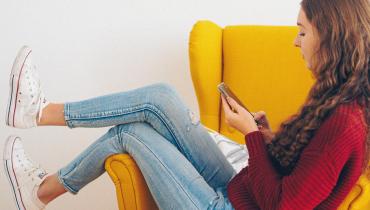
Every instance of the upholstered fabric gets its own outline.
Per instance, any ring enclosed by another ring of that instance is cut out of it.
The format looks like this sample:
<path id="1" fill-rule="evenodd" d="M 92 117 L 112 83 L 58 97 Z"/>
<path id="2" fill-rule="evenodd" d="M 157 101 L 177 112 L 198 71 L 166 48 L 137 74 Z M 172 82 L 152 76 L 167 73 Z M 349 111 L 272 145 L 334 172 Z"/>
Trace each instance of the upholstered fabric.
<path id="1" fill-rule="evenodd" d="M 228 84 L 231 88 L 251 111 L 264 110 L 267 114 L 273 131 L 277 130 L 280 123 L 296 112 L 303 103 L 314 80 L 310 71 L 306 67 L 298 48 L 294 48 L 293 41 L 298 31 L 297 27 L 291 26 L 227 26 L 223 28 L 209 21 L 198 21 L 194 26 L 190 34 L 189 47 L 190 64 L 191 74 L 199 105 L 201 122 L 206 126 L 240 143 L 244 143 L 244 136 L 225 124 L 220 102 L 220 96 L 216 87 L 222 81 Z M 106 168 L 116 187 L 118 204 L 120 209 L 153 209 L 157 208 L 150 194 L 143 178 L 133 159 L 126 153 L 109 157 L 106 162 Z M 357 183 L 341 205 L 339 210 L 361 210 L 370 209 L 370 181 L 365 176 L 361 176 Z"/>
<path id="2" fill-rule="evenodd" d="M 133 158 L 127 154 L 117 154 L 119 155 L 114 155 L 108 158 L 105 163 L 105 167 L 115 186 L 119 209 L 122 210 L 137 210 L 158 209 L 151 195 L 147 186 L 144 178 Z"/>

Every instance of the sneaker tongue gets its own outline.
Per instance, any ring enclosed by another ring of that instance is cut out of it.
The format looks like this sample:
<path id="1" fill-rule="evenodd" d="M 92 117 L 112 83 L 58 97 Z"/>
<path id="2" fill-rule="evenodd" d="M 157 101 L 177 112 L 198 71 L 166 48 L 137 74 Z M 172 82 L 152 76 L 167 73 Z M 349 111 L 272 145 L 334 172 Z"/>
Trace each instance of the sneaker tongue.
<path id="1" fill-rule="evenodd" d="M 40 187 L 41 183 L 43 183 L 45 179 L 49 176 L 44 170 L 40 168 L 37 172 L 36 175 L 39 179 L 38 178 L 35 182 L 35 186 L 33 190 L 32 197 L 33 195 L 33 200 L 34 204 L 38 206 L 39 209 L 44 209 L 46 205 L 41 201 L 37 195 L 37 192 Z"/>
<path id="2" fill-rule="evenodd" d="M 50 102 L 46 100 L 45 96 L 43 92 L 41 92 L 40 95 L 38 103 L 38 122 L 40 122 L 42 115 L 43 110 Z"/>
<path id="3" fill-rule="evenodd" d="M 34 167 L 34 171 L 32 173 L 34 178 L 38 179 L 37 184 L 41 184 L 41 182 L 45 179 L 47 174 L 45 170 L 43 168 L 39 167 Z M 40 183 L 38 183 L 39 182 L 40 180 Z"/>
<path id="4" fill-rule="evenodd" d="M 47 175 L 46 171 L 45 171 L 42 169 L 38 169 L 39 174 L 38 172 L 37 175 L 37 177 L 41 180 L 39 181 L 43 181 L 46 177 Z"/>

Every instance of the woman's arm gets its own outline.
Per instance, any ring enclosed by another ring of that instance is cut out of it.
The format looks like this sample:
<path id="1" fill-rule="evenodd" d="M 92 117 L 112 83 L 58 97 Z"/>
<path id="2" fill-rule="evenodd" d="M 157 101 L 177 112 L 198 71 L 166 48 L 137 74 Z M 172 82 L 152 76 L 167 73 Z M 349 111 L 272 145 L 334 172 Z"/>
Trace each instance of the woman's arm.
<path id="1" fill-rule="evenodd" d="M 320 151 L 314 151 L 310 153 L 306 153 L 301 159 L 292 174 L 288 176 L 282 176 L 273 168 L 272 164 L 267 155 L 263 138 L 260 132 L 256 131 L 251 133 L 246 136 L 247 140 L 247 145 L 250 155 L 249 160 L 249 173 L 246 181 L 250 183 L 251 189 L 260 208 L 264 210 L 270 209 L 283 210 L 297 209 L 304 210 L 312 209 L 327 197 L 331 192 L 337 181 L 338 176 L 335 172 L 332 160 L 327 153 L 320 153 Z"/>
<path id="2" fill-rule="evenodd" d="M 242 210 L 246 209 L 251 210 L 259 210 L 259 208 L 256 203 L 250 191 L 243 183 L 243 177 L 247 176 L 248 172 L 248 167 L 244 167 L 229 183 L 227 189 L 229 198 L 235 209 Z"/>
<path id="3" fill-rule="evenodd" d="M 247 179 L 244 181 L 248 181 L 257 203 L 261 209 L 274 209 L 283 210 L 298 209 L 302 210 L 309 209 L 313 209 L 329 196 L 337 182 L 340 173 L 349 156 L 351 150 L 350 146 L 342 147 L 346 144 L 330 144 L 331 147 L 311 149 L 303 152 L 295 168 L 289 176 L 282 176 L 277 173 L 270 160 L 266 149 L 261 131 L 255 131 L 245 135 L 247 147 L 249 151 L 249 167 Z M 352 136 L 351 141 L 356 141 L 361 142 L 360 135 L 352 135 L 357 131 L 347 124 L 345 125 L 332 125 L 336 122 L 341 122 L 346 115 L 332 117 L 332 123 L 328 121 L 327 125 L 331 125 L 326 127 L 333 130 L 324 130 L 322 139 L 315 139 L 324 142 L 348 142 L 348 138 Z"/>

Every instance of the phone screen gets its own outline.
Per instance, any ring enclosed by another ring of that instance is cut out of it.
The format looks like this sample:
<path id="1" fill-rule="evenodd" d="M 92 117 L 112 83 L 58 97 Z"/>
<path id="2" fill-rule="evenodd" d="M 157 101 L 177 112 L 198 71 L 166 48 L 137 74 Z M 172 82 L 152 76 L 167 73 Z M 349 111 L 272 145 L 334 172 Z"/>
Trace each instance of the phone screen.
<path id="1" fill-rule="evenodd" d="M 218 89 L 225 98 L 226 99 L 227 97 L 231 97 L 232 98 L 245 109 L 254 117 L 254 116 L 242 102 L 238 98 L 224 82 L 220 83 L 217 87 Z M 256 123 L 258 122 L 255 119 Z"/>

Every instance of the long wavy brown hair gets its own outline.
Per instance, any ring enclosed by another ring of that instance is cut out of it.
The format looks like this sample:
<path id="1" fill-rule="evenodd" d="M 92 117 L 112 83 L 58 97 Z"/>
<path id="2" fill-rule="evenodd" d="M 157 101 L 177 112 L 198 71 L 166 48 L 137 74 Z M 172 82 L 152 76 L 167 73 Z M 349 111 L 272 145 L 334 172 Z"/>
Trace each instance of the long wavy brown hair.
<path id="1" fill-rule="evenodd" d="M 315 133 L 323 122 L 333 111 L 338 105 L 355 101 L 362 107 L 366 124 L 367 134 L 364 144 L 365 153 L 362 172 L 367 174 L 370 180 L 370 168 L 368 164 L 370 157 L 370 134 L 369 130 L 370 120 L 370 76 L 369 72 L 370 62 L 369 54 L 370 50 L 370 9 L 369 0 L 302 0 L 301 6 L 306 15 L 308 20 L 316 30 L 318 35 L 319 43 L 318 51 L 313 55 L 313 65 L 312 70 L 316 80 L 309 93 L 305 102 L 297 113 L 281 124 L 271 143 L 267 145 L 270 156 L 274 164 L 281 173 L 286 175 L 291 173 L 295 166 L 304 148 L 309 144 Z"/>

